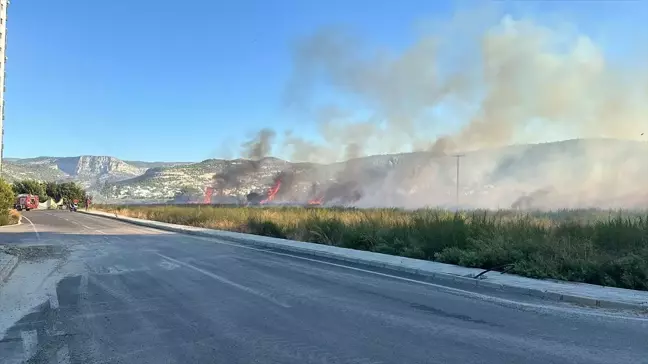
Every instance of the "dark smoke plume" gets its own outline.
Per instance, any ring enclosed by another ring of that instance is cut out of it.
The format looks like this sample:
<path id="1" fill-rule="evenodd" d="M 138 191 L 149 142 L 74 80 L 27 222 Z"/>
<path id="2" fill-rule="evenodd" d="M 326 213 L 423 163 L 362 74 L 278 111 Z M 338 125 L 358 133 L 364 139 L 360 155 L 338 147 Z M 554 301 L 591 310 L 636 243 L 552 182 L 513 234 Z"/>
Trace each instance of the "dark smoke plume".
<path id="1" fill-rule="evenodd" d="M 213 176 L 213 182 L 214 188 L 222 194 L 224 189 L 235 189 L 241 187 L 241 178 L 247 175 L 258 171 L 264 158 L 269 156 L 272 150 L 272 146 L 276 133 L 269 129 L 262 129 L 250 140 L 242 143 L 242 154 L 246 159 L 229 161 L 227 165 L 222 172 L 218 173 Z"/>
<path id="2" fill-rule="evenodd" d="M 548 197 L 552 192 L 556 192 L 551 188 L 542 188 L 544 189 L 537 190 L 527 195 L 520 196 L 511 206 L 512 209 L 520 210 L 539 209 L 543 207 L 543 203 L 542 199 Z"/>
<path id="3" fill-rule="evenodd" d="M 274 179 L 274 185 L 280 184 L 280 187 L 275 194 L 275 198 L 280 199 L 290 199 L 294 194 L 293 187 L 294 189 L 297 179 L 295 172 L 291 171 L 280 171 Z"/>
<path id="4" fill-rule="evenodd" d="M 270 154 L 276 134 L 273 130 L 269 129 L 261 129 L 254 138 L 242 144 L 242 156 L 248 159 L 257 161 L 262 159 Z"/>

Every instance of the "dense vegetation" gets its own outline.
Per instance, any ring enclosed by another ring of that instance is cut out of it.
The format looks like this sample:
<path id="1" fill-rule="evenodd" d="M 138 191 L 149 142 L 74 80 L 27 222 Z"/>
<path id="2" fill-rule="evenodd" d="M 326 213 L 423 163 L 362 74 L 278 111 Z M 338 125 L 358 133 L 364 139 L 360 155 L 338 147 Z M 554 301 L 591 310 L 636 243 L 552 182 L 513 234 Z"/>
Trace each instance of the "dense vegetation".
<path id="1" fill-rule="evenodd" d="M 25 194 L 39 195 L 39 202 L 45 202 L 50 198 L 57 202 L 62 200 L 66 202 L 75 200 L 84 201 L 86 197 L 86 193 L 80 186 L 73 182 L 65 182 L 61 183 L 53 182 L 42 182 L 28 179 L 28 180 L 17 181 L 13 182 L 12 187 L 14 194 Z"/>
<path id="2" fill-rule="evenodd" d="M 18 221 L 20 215 L 17 211 L 12 210 L 15 202 L 16 195 L 21 194 L 27 194 L 38 195 L 41 203 L 46 201 L 51 198 L 58 202 L 62 200 L 65 202 L 75 200 L 84 201 L 87 196 L 85 191 L 79 186 L 73 182 L 58 183 L 54 182 L 42 182 L 28 179 L 14 182 L 10 184 L 0 178 L 0 226 L 14 224 Z"/>
<path id="3" fill-rule="evenodd" d="M 648 290 L 648 214 L 644 212 L 586 210 L 522 213 L 511 211 L 486 212 L 478 211 L 455 213 L 437 210 L 408 211 L 396 209 L 381 209 L 257 208 L 174 206 L 97 206 L 102 210 L 144 219 L 284 238 L 436 261 L 472 267 L 489 268 L 512 265 L 510 272 L 529 277 L 558 279 L 643 290 Z"/>
<path id="4" fill-rule="evenodd" d="M 14 202 L 14 193 L 10 184 L 9 184 L 2 179 L 0 179 L 0 226 L 8 225 L 17 223 L 19 217 L 15 213 L 10 210 L 13 206 Z"/>

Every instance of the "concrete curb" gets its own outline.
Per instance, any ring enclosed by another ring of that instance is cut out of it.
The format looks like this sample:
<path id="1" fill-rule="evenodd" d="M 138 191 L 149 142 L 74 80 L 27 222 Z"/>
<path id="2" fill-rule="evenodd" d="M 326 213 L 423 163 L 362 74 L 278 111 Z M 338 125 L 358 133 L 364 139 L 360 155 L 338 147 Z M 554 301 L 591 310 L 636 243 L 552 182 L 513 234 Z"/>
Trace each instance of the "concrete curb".
<path id="1" fill-rule="evenodd" d="M 19 260 L 16 256 L 3 253 L 0 253 L 0 286 L 7 279 L 17 265 Z"/>
<path id="2" fill-rule="evenodd" d="M 578 283 L 540 280 L 495 272 L 483 275 L 480 279 L 472 278 L 484 270 L 441 263 L 331 246 L 239 233 L 187 226 L 133 218 L 97 211 L 77 211 L 85 214 L 103 217 L 151 228 L 185 234 L 222 239 L 234 242 L 340 261 L 346 262 L 413 275 L 424 281 L 441 285 L 464 288 L 478 288 L 493 291 L 520 294 L 553 301 L 565 302 L 592 307 L 629 310 L 648 310 L 648 292 Z"/>

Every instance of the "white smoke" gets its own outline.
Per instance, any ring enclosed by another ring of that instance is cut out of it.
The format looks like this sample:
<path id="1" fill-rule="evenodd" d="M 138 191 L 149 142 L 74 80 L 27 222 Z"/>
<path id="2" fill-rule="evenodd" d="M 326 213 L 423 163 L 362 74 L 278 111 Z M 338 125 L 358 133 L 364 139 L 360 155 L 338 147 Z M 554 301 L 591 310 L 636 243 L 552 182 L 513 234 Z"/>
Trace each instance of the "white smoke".
<path id="1" fill-rule="evenodd" d="M 356 151 L 365 154 L 391 153 L 428 148 L 448 152 L 502 146 L 527 142 L 557 139 L 602 137 L 636 139 L 645 127 L 648 108 L 648 80 L 645 63 L 638 69 L 612 65 L 606 61 L 603 51 L 585 34 L 565 34 L 524 19 L 515 19 L 507 15 L 484 33 L 463 35 L 468 38 L 452 43 L 453 34 L 425 34 L 400 55 L 392 56 L 368 50 L 360 42 L 337 30 L 326 29 L 302 41 L 295 51 L 295 70 L 288 87 L 288 97 L 293 103 L 310 105 L 315 102 L 309 98 L 319 79 L 342 94 L 356 98 L 364 109 L 370 110 L 370 116 L 361 120 L 353 119 L 354 113 L 336 105 L 328 105 L 317 110 L 316 117 L 323 143 L 315 143 L 294 137 L 288 138 L 287 144 L 294 148 L 291 160 L 331 161 L 344 159 L 347 146 L 353 144 Z M 457 131 L 438 139 L 438 134 L 448 122 L 456 122 Z M 434 114 L 440 109 L 463 119 L 447 120 L 445 115 Z M 459 27 L 446 27 L 450 31 Z"/>
<path id="2" fill-rule="evenodd" d="M 522 196 L 534 200 L 537 207 L 629 206 L 630 196 L 646 196 L 648 150 L 645 143 L 622 143 L 606 140 L 496 149 L 512 145 L 561 139 L 611 138 L 642 141 L 641 133 L 648 130 L 648 63 L 631 58 L 622 64 L 610 62 L 601 48 L 589 36 L 543 26 L 533 21 L 505 15 L 489 27 L 462 27 L 466 18 L 455 16 L 452 23 L 424 35 L 399 55 L 369 49 L 359 40 L 338 29 L 325 29 L 301 41 L 294 50 L 294 71 L 287 88 L 287 101 L 301 110 L 315 110 L 311 117 L 317 122 L 321 143 L 288 134 L 283 143 L 293 161 L 330 162 L 367 155 L 426 150 L 432 152 L 424 157 L 406 158 L 391 168 L 387 176 L 379 180 L 354 169 L 353 178 L 366 187 L 359 206 L 388 206 L 421 207 L 427 205 L 451 205 L 455 203 L 455 161 L 450 155 L 459 151 L 487 150 L 468 154 L 462 161 L 461 203 L 474 207 L 508 207 Z M 321 83 L 354 100 L 363 113 L 358 113 L 341 104 L 317 105 L 313 92 Z"/>

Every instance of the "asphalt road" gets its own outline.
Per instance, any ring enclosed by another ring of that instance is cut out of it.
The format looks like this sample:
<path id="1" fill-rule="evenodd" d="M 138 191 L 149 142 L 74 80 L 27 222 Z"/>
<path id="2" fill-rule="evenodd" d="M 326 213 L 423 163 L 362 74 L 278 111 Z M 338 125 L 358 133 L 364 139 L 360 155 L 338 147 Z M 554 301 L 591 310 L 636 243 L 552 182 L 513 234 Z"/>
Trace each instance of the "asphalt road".
<path id="1" fill-rule="evenodd" d="M 0 362 L 5 363 L 287 363 L 543 363 L 648 363 L 648 321 L 639 315 L 619 315 L 604 311 L 526 303 L 519 305 L 355 269 L 253 249 L 222 241 L 157 231 L 102 218 L 63 211 L 54 212 L 38 211 L 24 214 L 32 223 L 0 230 L 0 244 L 10 245 L 13 252 L 21 255 L 21 264 L 0 289 L 0 338 Z"/>

